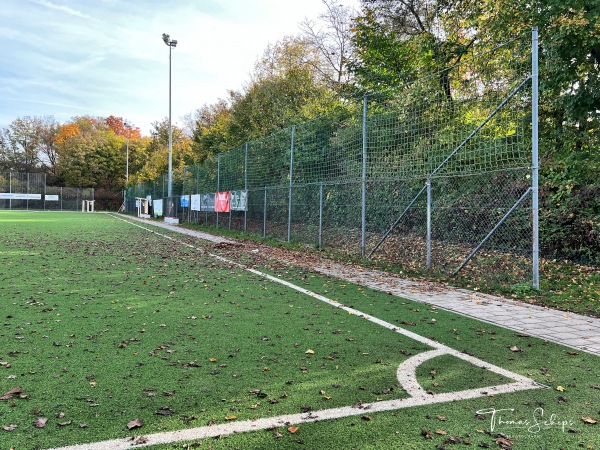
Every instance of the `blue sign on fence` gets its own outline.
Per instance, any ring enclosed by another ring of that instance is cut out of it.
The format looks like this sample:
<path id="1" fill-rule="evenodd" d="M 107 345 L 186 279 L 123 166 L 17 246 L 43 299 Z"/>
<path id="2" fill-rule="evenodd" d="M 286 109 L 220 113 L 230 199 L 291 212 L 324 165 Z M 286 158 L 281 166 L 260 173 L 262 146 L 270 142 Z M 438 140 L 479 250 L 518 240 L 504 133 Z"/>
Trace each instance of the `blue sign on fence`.
<path id="1" fill-rule="evenodd" d="M 190 206 L 190 200 L 189 195 L 184 195 L 180 197 L 180 205 L 182 208 L 186 208 Z"/>

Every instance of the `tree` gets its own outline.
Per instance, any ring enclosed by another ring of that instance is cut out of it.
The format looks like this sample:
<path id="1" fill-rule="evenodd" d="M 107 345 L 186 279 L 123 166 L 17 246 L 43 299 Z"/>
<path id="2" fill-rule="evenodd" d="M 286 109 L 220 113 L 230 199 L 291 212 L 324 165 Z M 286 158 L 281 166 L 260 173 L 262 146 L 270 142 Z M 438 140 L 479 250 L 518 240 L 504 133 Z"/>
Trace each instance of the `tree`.
<path id="1" fill-rule="evenodd" d="M 1 163 L 4 170 L 10 170 L 22 172 L 32 172 L 39 171 L 41 164 L 39 154 L 41 143 L 41 137 L 39 134 L 41 127 L 42 119 L 35 117 L 26 116 L 24 117 L 15 119 L 2 133 L 2 138 L 0 139 Z"/>
<path id="2" fill-rule="evenodd" d="M 210 105 L 206 104 L 204 105 L 194 113 L 193 120 L 194 126 L 192 134 L 192 148 L 194 152 L 196 161 L 200 163 L 213 155 L 229 150 L 233 145 L 229 131 L 229 125 L 231 117 L 231 108 L 226 100 L 220 99 L 215 103 Z"/>
<path id="3" fill-rule="evenodd" d="M 49 181 L 52 183 L 57 174 L 58 154 L 56 150 L 56 140 L 60 127 L 59 123 L 51 116 L 47 116 L 39 119 L 36 125 L 36 133 L 38 137 L 38 155 L 42 169 L 46 172 L 49 177 Z"/>
<path id="4" fill-rule="evenodd" d="M 352 20 L 357 14 L 354 9 L 337 3 L 333 0 L 321 0 L 327 10 L 319 15 L 317 20 L 305 19 L 299 24 L 302 32 L 301 39 L 314 49 L 318 57 L 313 61 L 314 69 L 325 83 L 333 90 L 339 91 L 349 79 L 349 73 L 347 67 L 352 51 Z"/>
<path id="5" fill-rule="evenodd" d="M 145 160 L 143 166 L 137 174 L 137 179 L 141 182 L 154 181 L 160 176 L 168 172 L 168 140 L 169 122 L 167 117 L 161 121 L 152 123 L 153 128 L 151 132 L 151 137 L 147 142 L 145 149 Z M 187 137 L 182 129 L 176 126 L 172 126 L 172 162 L 173 170 L 176 171 L 185 166 L 194 164 L 195 160 L 191 144 L 191 139 Z"/>
<path id="6" fill-rule="evenodd" d="M 268 47 L 255 66 L 251 81 L 242 93 L 235 92 L 231 96 L 231 117 L 228 131 L 232 137 L 231 143 L 235 146 L 240 145 L 247 141 L 267 135 L 284 127 L 322 115 L 341 106 L 340 98 L 323 83 L 314 69 L 318 57 L 313 49 L 300 38 L 287 37 L 273 45 Z"/>
<path id="7" fill-rule="evenodd" d="M 102 188 L 111 191 L 121 190 L 125 183 L 126 161 L 125 150 L 126 136 L 117 134 L 113 129 L 118 122 L 90 116 L 75 117 L 70 123 L 62 125 L 59 129 L 55 139 L 56 151 L 58 155 L 57 174 L 57 180 L 69 186 Z M 117 131 L 124 133 L 128 132 L 123 128 L 117 127 Z"/>
<path id="8" fill-rule="evenodd" d="M 420 77 L 433 73 L 438 73 L 438 80 L 447 100 L 452 100 L 451 83 L 447 71 L 441 70 L 459 62 L 467 52 L 475 40 L 461 25 L 454 15 L 456 9 L 455 0 L 362 0 L 363 13 L 355 19 L 353 41 L 355 52 L 349 67 L 356 77 L 359 87 L 364 91 L 377 91 L 388 90 Z"/>

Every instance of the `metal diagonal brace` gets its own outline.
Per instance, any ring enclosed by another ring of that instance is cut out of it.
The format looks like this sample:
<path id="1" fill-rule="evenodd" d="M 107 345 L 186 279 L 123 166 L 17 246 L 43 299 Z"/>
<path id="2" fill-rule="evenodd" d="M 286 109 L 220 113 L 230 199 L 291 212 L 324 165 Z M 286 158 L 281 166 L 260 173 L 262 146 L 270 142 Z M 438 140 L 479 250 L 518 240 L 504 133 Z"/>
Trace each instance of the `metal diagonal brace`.
<path id="1" fill-rule="evenodd" d="M 370 253 L 369 252 L 368 258 L 370 258 L 375 251 L 377 251 L 380 246 L 399 223 L 404 216 L 417 200 L 425 190 L 427 187 L 427 183 L 419 192 L 405 209 L 403 212 L 394 223 L 387 231 L 378 243 Z"/>
<path id="2" fill-rule="evenodd" d="M 503 217 L 494 227 L 482 241 L 471 253 L 460 266 L 451 276 L 456 276 L 472 258 L 487 241 L 504 222 L 521 203 L 528 195 L 532 190 L 530 186 L 525 192 L 510 209 Z"/>

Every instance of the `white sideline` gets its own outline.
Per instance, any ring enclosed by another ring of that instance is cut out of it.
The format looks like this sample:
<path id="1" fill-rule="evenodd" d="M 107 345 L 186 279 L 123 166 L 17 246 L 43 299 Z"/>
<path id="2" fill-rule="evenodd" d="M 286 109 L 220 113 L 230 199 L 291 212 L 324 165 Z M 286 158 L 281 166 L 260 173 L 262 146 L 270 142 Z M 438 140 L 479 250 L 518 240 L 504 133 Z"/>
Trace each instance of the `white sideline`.
<path id="1" fill-rule="evenodd" d="M 137 442 L 135 437 L 55 448 L 49 450 L 122 450 L 183 441 L 189 441 L 243 432 L 262 430 L 319 421 L 393 410 L 417 406 L 441 403 L 533 389 L 542 389 L 547 387 L 530 379 L 456 350 L 437 342 L 374 317 L 284 280 L 248 267 L 215 254 L 206 254 L 227 264 L 241 268 L 263 278 L 285 286 L 388 329 L 396 332 L 433 348 L 409 358 L 399 365 L 397 372 L 398 383 L 412 397 L 330 409 L 306 413 L 284 415 L 275 417 L 244 421 L 145 435 Z M 422 388 L 416 378 L 416 368 L 427 360 L 443 355 L 451 355 L 466 361 L 474 365 L 515 380 L 513 383 L 455 392 L 430 395 Z M 198 247 L 111 214 L 111 216 L 132 225 L 195 250 L 200 250 Z"/>

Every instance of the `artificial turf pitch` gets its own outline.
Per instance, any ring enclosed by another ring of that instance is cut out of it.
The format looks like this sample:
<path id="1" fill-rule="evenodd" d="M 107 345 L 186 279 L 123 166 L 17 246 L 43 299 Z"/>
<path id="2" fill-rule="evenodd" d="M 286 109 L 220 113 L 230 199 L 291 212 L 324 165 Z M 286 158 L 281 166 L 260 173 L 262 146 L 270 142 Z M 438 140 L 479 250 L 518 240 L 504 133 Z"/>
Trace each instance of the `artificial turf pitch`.
<path id="1" fill-rule="evenodd" d="M 49 448 L 297 413 L 316 414 L 321 410 L 409 397 L 397 383 L 396 368 L 409 358 L 431 347 L 218 259 L 210 244 L 174 235 L 175 241 L 104 214 L 0 212 L 0 395 L 20 387 L 21 391 L 0 402 L 0 448 Z M 598 445 L 597 426 L 592 423 L 600 414 L 599 359 L 432 308 L 277 263 L 260 269 L 372 315 L 550 386 L 547 390 L 527 391 L 371 414 L 366 410 L 352 417 L 254 432 L 152 447 L 276 448 L 434 448 L 459 442 L 501 448 L 511 443 L 514 448 L 569 448 Z M 432 395 L 507 383 L 507 379 L 448 355 L 427 361 L 417 371 L 417 379 Z M 492 424 L 490 415 L 476 412 L 488 409 L 503 410 L 504 423 Z M 129 430 L 127 424 L 138 418 L 144 426 Z"/>

